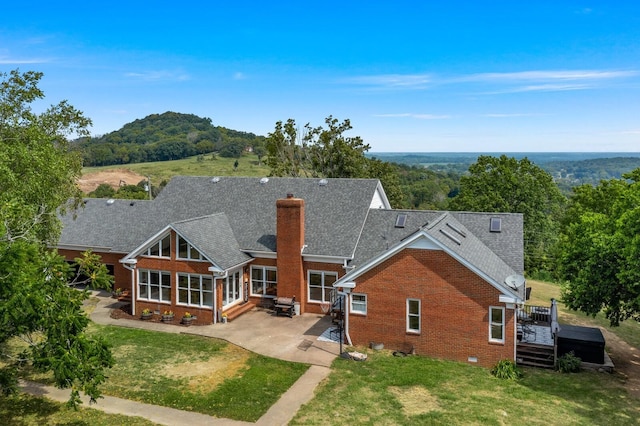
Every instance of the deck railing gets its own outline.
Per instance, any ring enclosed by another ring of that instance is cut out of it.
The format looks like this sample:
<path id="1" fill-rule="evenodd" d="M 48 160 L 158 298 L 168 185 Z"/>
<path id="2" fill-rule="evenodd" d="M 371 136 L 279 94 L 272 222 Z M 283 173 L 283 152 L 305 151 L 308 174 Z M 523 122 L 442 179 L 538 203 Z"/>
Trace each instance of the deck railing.
<path id="1" fill-rule="evenodd" d="M 551 307 L 547 306 L 524 305 L 524 306 L 518 309 L 518 322 L 523 323 L 527 322 L 538 325 L 544 325 L 551 326 Z"/>

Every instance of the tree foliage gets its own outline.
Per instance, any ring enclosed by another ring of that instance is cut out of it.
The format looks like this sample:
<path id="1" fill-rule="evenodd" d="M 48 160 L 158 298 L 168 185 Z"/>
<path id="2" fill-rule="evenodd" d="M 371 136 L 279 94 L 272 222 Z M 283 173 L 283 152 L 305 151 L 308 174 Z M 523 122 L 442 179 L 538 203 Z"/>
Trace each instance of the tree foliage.
<path id="1" fill-rule="evenodd" d="M 565 217 L 560 241 L 558 245 L 558 271 L 561 277 L 566 283 L 563 289 L 563 301 L 568 307 L 594 316 L 603 310 L 612 325 L 617 325 L 627 319 L 640 319 L 640 243 L 640 168 L 621 178 L 603 181 L 597 186 L 584 185 L 575 189 L 570 201 Z"/>
<path id="2" fill-rule="evenodd" d="M 397 172 L 392 164 L 368 158 L 364 154 L 371 148 L 358 136 L 348 137 L 344 134 L 353 128 L 349 119 L 341 121 L 329 115 L 325 120 L 326 128 L 321 126 L 313 127 L 307 122 L 300 131 L 294 119 L 289 119 L 284 123 L 278 120 L 273 131 L 266 138 L 265 145 L 268 157 L 265 162 L 270 169 L 273 176 L 308 177 L 343 178 L 376 178 L 381 180 L 390 202 L 394 206 L 401 205 L 403 196 L 399 186 Z"/>
<path id="3" fill-rule="evenodd" d="M 69 149 L 67 137 L 85 133 L 90 121 L 64 100 L 39 114 L 32 112 L 31 104 L 45 96 L 37 85 L 43 74 L 36 72 L 21 73 L 16 70 L 8 74 L 1 74 L 0 95 L 0 391 L 5 394 L 16 391 L 18 372 L 28 364 L 43 372 L 52 372 L 57 386 L 73 389 L 70 403 L 78 404 L 79 391 L 83 391 L 93 399 L 101 396 L 97 387 L 104 379 L 104 370 L 113 363 L 105 342 L 91 339 L 84 332 L 89 320 L 82 310 L 82 303 L 88 293 L 76 290 L 68 284 L 75 282 L 89 283 L 109 288 L 112 279 L 98 257 L 89 253 L 77 260 L 77 273 L 58 255 L 47 248 L 56 244 L 60 229 L 58 213 L 79 206 L 80 192 L 76 184 L 81 168 L 80 157 Z M 16 338 L 25 344 L 19 355 L 9 349 Z"/>
<path id="4" fill-rule="evenodd" d="M 74 144 L 83 151 L 84 166 L 96 166 L 174 160 L 215 151 L 226 157 L 239 157 L 247 146 L 255 147 L 263 144 L 264 137 L 251 133 L 229 129 L 219 126 L 214 126 L 209 118 L 202 118 L 195 115 L 172 112 L 166 112 L 162 114 L 153 114 L 124 125 L 121 129 L 102 136 L 80 139 Z"/>
<path id="5" fill-rule="evenodd" d="M 503 155 L 499 157 L 480 156 L 475 164 L 470 166 L 468 174 L 460 178 L 460 190 L 457 196 L 451 200 L 450 209 L 457 210 L 522 213 L 524 217 L 524 241 L 525 269 L 530 273 L 540 270 L 549 270 L 551 266 L 550 253 L 554 245 L 557 232 L 557 221 L 562 210 L 565 200 L 549 174 L 526 158 L 519 160 Z"/>

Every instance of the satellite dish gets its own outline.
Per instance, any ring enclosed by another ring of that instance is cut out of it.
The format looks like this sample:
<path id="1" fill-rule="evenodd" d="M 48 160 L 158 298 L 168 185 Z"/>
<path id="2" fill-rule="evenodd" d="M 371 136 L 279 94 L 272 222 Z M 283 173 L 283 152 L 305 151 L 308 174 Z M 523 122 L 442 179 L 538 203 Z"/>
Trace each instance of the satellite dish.
<path id="1" fill-rule="evenodd" d="M 521 275 L 516 274 L 508 276 L 505 280 L 505 283 L 510 287 L 514 289 L 518 289 L 519 288 L 523 285 L 525 284 L 525 277 Z"/>

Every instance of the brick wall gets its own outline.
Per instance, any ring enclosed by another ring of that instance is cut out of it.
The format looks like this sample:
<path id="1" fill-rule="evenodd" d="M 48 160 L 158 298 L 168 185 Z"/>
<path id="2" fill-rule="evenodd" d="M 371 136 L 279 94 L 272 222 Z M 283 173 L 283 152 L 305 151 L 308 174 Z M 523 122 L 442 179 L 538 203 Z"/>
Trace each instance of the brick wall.
<path id="1" fill-rule="evenodd" d="M 357 279 L 355 293 L 367 294 L 367 315 L 350 314 L 349 323 L 350 336 L 355 345 L 367 345 L 371 342 L 384 343 L 386 348 L 405 350 L 414 346 L 416 353 L 439 358 L 467 362 L 470 357 L 475 357 L 479 365 L 490 367 L 501 359 L 514 359 L 514 310 L 505 309 L 505 344 L 489 343 L 489 306 L 505 307 L 498 300 L 500 294 L 496 289 L 442 251 L 406 249 Z M 421 332 L 417 334 L 406 332 L 406 298 L 421 299 Z"/>
<path id="2" fill-rule="evenodd" d="M 297 302 L 306 300 L 303 289 L 305 280 L 301 250 L 304 244 L 304 199 L 294 198 L 292 194 L 287 194 L 287 198 L 276 200 L 277 218 L 277 248 L 277 259 L 278 281 L 277 290 L 278 296 L 287 297 L 295 296 Z M 301 303 L 301 312 L 304 312 L 304 307 Z"/>
<path id="3" fill-rule="evenodd" d="M 113 267 L 114 275 L 114 284 L 113 289 L 122 288 L 130 291 L 131 281 L 131 272 L 124 267 L 119 261 L 125 255 L 121 253 L 107 253 L 93 252 L 96 254 L 100 255 L 102 263 Z M 69 261 L 74 261 L 74 259 L 81 256 L 82 252 L 80 251 L 63 249 L 59 249 L 58 253 Z"/>

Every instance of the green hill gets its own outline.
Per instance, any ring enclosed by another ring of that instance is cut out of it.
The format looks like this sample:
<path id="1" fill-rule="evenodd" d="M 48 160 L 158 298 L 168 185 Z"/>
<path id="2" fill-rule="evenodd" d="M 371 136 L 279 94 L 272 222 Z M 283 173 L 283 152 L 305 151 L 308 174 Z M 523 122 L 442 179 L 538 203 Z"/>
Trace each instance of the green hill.
<path id="1" fill-rule="evenodd" d="M 213 125 L 211 119 L 199 117 L 195 115 L 172 112 L 166 112 L 162 114 L 153 114 L 125 125 L 119 130 L 100 136 L 75 141 L 76 148 L 82 151 L 84 166 L 100 166 L 175 160 L 213 152 L 227 158 L 239 158 L 245 150 L 250 149 L 261 156 L 263 151 L 264 137 L 250 133 Z"/>

